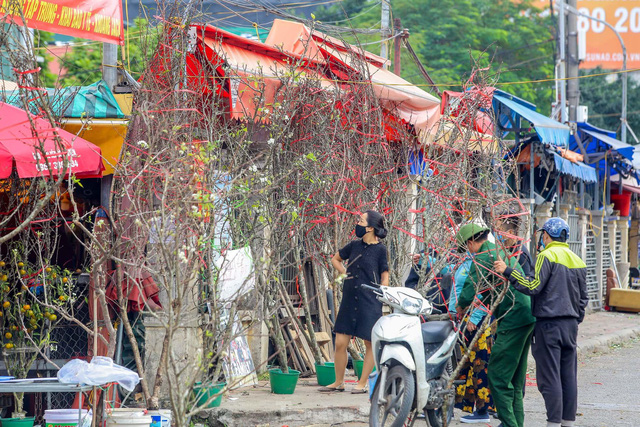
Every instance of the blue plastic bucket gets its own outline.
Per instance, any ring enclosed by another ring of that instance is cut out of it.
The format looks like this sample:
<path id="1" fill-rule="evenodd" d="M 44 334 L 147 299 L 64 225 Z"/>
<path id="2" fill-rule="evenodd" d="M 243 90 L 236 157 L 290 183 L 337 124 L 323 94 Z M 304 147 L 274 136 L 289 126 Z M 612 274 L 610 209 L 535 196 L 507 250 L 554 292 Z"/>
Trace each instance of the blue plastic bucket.
<path id="1" fill-rule="evenodd" d="M 375 371 L 370 374 L 368 378 L 369 398 L 371 399 L 374 390 L 378 377 L 378 373 L 379 372 Z"/>

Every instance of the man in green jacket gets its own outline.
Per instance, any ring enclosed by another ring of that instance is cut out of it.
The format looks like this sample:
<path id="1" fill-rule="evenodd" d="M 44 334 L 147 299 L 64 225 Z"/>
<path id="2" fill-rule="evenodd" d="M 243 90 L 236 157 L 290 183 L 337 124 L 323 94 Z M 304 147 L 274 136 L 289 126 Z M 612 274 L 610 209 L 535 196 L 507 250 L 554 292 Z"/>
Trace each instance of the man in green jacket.
<path id="1" fill-rule="evenodd" d="M 503 299 L 493 313 L 498 325 L 489 362 L 488 373 L 489 385 L 502 427 L 524 427 L 523 389 L 526 381 L 527 360 L 535 319 L 532 314 L 530 297 L 518 292 L 501 277 L 493 271 L 494 262 L 501 259 L 508 263 L 509 267 L 517 271 L 521 271 L 516 257 L 509 257 L 494 244 L 488 241 L 489 228 L 471 223 L 461 227 L 456 236 L 457 245 L 475 255 L 469 274 L 458 299 L 457 312 L 462 313 L 478 299 L 489 308 L 494 298 L 501 294 L 505 286 L 509 286 Z"/>

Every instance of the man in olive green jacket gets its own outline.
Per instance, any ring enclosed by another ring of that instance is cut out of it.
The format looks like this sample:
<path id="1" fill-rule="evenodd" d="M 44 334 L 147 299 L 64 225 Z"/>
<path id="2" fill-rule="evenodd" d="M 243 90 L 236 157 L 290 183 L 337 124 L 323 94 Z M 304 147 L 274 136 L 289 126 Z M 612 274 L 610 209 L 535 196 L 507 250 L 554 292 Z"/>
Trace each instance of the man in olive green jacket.
<path id="1" fill-rule="evenodd" d="M 502 259 L 513 269 L 520 271 L 516 257 L 510 257 L 488 240 L 489 228 L 475 224 L 466 224 L 460 228 L 456 236 L 458 245 L 476 256 L 457 302 L 457 312 L 462 313 L 477 299 L 482 301 L 487 307 L 491 306 L 492 300 L 504 290 L 504 286 L 509 286 L 504 298 L 493 313 L 498 323 L 488 367 L 489 384 L 497 412 L 503 427 L 524 427 L 523 391 L 526 379 L 527 361 L 535 319 L 532 315 L 530 297 L 518 292 L 502 277 L 493 271 L 494 261 Z"/>

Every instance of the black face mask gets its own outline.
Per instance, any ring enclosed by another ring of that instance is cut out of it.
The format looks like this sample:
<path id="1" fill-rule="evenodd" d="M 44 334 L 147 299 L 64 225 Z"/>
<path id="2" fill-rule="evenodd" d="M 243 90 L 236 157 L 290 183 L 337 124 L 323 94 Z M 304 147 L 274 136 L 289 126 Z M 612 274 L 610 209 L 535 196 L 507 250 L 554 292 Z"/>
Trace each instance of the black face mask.
<path id="1" fill-rule="evenodd" d="M 365 227 L 358 224 L 355 227 L 355 233 L 358 238 L 362 238 L 367 232 L 366 227 Z"/>

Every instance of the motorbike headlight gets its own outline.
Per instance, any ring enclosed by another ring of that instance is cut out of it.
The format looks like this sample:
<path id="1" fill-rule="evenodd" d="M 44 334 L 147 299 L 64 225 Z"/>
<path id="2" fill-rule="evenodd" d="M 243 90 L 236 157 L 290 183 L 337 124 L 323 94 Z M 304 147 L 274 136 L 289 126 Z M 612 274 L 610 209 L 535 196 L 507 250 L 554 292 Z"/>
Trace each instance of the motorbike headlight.
<path id="1" fill-rule="evenodd" d="M 407 313 L 413 315 L 417 315 L 421 312 L 422 308 L 422 301 L 416 298 L 408 296 L 404 296 L 403 300 L 401 305 L 403 310 Z"/>

